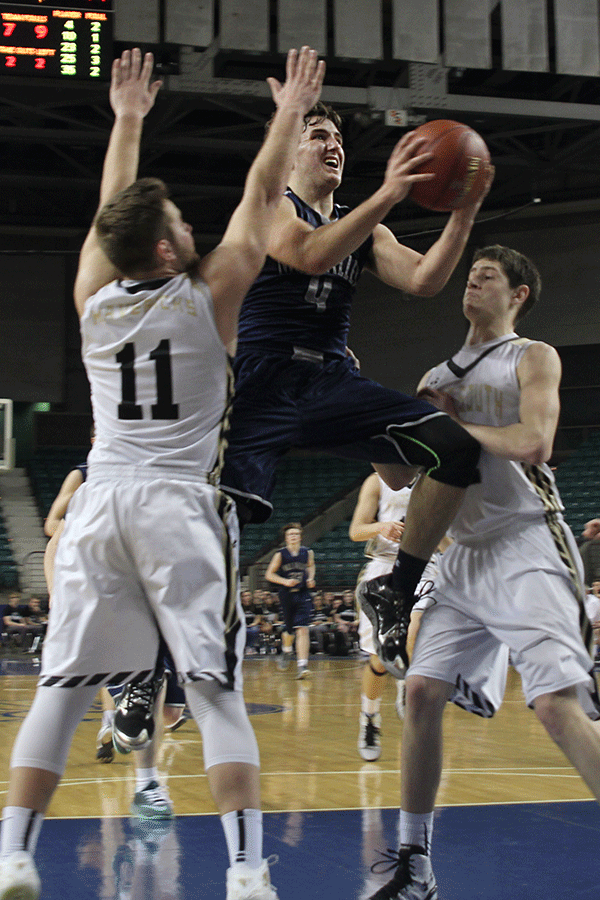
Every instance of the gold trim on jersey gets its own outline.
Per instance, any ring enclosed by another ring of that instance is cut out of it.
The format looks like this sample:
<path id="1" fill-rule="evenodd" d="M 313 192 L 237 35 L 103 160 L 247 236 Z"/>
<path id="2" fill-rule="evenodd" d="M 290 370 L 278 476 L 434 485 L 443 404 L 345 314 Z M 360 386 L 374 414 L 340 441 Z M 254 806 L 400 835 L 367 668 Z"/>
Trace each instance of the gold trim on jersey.
<path id="1" fill-rule="evenodd" d="M 540 466 L 522 463 L 523 470 L 530 483 L 543 503 L 545 519 L 558 552 L 569 573 L 579 608 L 579 621 L 582 638 L 589 653 L 593 657 L 593 639 L 592 628 L 585 609 L 585 588 L 580 578 L 578 568 L 566 537 L 562 522 L 557 515 L 561 512 L 561 505 L 556 491 L 549 477 Z"/>
<path id="2" fill-rule="evenodd" d="M 217 513 L 223 525 L 221 542 L 226 578 L 226 588 L 223 609 L 223 619 L 225 627 L 225 655 L 229 684 L 233 686 L 235 668 L 238 661 L 236 650 L 236 641 L 241 625 L 237 604 L 237 599 L 239 580 L 239 574 L 236 562 L 236 554 L 231 540 L 231 536 L 228 524 L 228 519 L 235 507 L 232 499 L 219 490 L 216 495 L 216 503 Z"/>
<path id="3" fill-rule="evenodd" d="M 212 470 L 209 474 L 209 483 L 218 488 L 220 483 L 220 478 L 224 463 L 224 458 L 228 443 L 227 435 L 229 431 L 231 415 L 235 390 L 235 380 L 232 365 L 231 357 L 227 356 L 226 373 L 227 382 L 225 403 L 218 440 L 216 461 Z"/>

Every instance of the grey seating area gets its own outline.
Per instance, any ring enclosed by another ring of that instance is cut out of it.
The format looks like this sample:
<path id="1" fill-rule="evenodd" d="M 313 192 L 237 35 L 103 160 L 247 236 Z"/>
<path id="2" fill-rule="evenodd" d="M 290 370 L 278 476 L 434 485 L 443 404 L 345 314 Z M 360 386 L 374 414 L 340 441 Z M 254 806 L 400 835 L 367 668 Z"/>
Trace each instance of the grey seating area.
<path id="1" fill-rule="evenodd" d="M 576 537 L 580 535 L 585 523 L 591 519 L 600 517 L 600 432 L 596 432 L 586 440 L 563 462 L 558 466 L 555 472 L 556 481 L 565 507 L 565 517 Z"/>
<path id="2" fill-rule="evenodd" d="M 240 558 L 242 570 L 269 550 L 279 545 L 280 530 L 288 521 L 299 521 L 304 525 L 314 519 L 318 514 L 357 487 L 372 470 L 369 464 L 326 456 L 296 456 L 290 455 L 280 462 L 277 473 L 277 481 L 272 500 L 274 509 L 271 517 L 265 524 L 245 526 L 242 534 Z"/>

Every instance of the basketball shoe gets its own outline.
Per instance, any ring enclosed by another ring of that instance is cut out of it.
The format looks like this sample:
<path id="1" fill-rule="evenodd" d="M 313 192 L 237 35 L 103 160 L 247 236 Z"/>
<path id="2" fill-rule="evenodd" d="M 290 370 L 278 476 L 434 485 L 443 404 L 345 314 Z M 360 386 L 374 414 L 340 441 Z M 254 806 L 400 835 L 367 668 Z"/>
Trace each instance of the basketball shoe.
<path id="1" fill-rule="evenodd" d="M 31 854 L 26 851 L 17 851 L 5 857 L 0 860 L 0 900 L 38 900 L 41 892 L 41 883 Z"/>
<path id="2" fill-rule="evenodd" d="M 292 658 L 292 652 L 285 652 L 282 650 L 277 660 L 278 667 L 281 671 L 285 671 L 289 668 Z"/>
<path id="3" fill-rule="evenodd" d="M 381 742 L 380 738 L 381 716 L 378 712 L 370 715 L 361 711 L 359 719 L 359 734 L 357 746 L 360 754 L 363 759 L 367 761 L 375 761 L 381 756 Z"/>
<path id="4" fill-rule="evenodd" d="M 403 848 L 397 853 L 384 854 L 389 862 L 396 866 L 396 872 L 390 881 L 371 896 L 370 900 L 438 900 L 438 890 L 436 881 L 432 870 L 430 858 L 424 853 L 421 847 L 412 846 Z M 382 862 L 385 866 L 387 862 L 383 860 L 373 866 L 371 870 L 375 871 Z"/>
<path id="5" fill-rule="evenodd" d="M 277 890 L 271 885 L 268 861 L 264 859 L 259 869 L 252 869 L 245 863 L 238 863 L 231 866 L 227 871 L 227 889 L 226 900 L 278 900 Z"/>
<path id="6" fill-rule="evenodd" d="M 124 687 L 123 691 L 116 702 L 112 733 L 113 743 L 116 750 L 123 754 L 142 749 L 150 745 L 154 732 L 154 709 L 157 697 L 162 686 L 164 676 L 164 672 L 147 682 L 139 683 L 131 682 Z"/>
<path id="7" fill-rule="evenodd" d="M 403 678 L 408 664 L 408 657 L 406 649 L 406 642 L 410 617 L 410 610 L 405 610 L 403 595 L 391 588 L 391 575 L 384 575 L 360 583 L 357 590 L 360 605 L 372 624 L 374 644 L 378 656 L 388 672 L 397 678 Z"/>
<path id="8" fill-rule="evenodd" d="M 131 813 L 143 819 L 169 819 L 173 817 L 173 810 L 170 798 L 167 789 L 159 785 L 156 781 L 152 780 L 142 790 L 135 793 L 131 806 Z"/>

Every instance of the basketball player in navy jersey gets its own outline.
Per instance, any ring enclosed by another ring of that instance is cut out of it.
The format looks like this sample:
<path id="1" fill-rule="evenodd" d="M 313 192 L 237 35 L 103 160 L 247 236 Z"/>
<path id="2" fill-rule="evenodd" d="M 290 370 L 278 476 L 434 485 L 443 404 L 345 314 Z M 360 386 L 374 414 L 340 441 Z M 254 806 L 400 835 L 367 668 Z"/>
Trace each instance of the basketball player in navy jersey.
<path id="1" fill-rule="evenodd" d="M 0 849 L 0 899 L 37 900 L 41 887 L 32 856 L 47 806 L 64 771 L 73 734 L 102 684 L 152 677 L 161 633 L 170 648 L 189 707 L 201 731 L 208 784 L 220 814 L 228 849 L 227 900 L 278 900 L 263 856 L 258 747 L 244 704 L 241 671 L 245 638 L 237 566 L 239 531 L 232 502 L 218 488 L 231 385 L 229 355 L 234 352 L 241 301 L 264 262 L 268 235 L 290 171 L 305 114 L 319 98 L 325 64 L 306 46 L 288 53 L 285 84 L 268 79 L 278 107 L 273 126 L 249 171 L 242 197 L 217 248 L 200 260 L 190 228 L 158 179 L 136 180 L 143 120 L 153 105 L 161 82 L 151 82 L 153 55 L 127 50 L 112 66 L 110 98 L 115 117 L 102 174 L 99 211 L 81 249 L 74 291 L 75 305 L 81 318 L 82 354 L 90 382 L 96 439 L 88 460 L 88 479 L 73 495 L 56 554 L 54 599 L 35 699 L 13 747 L 8 794 L 3 814 Z"/>
<path id="2" fill-rule="evenodd" d="M 298 673 L 297 678 L 301 680 L 309 676 L 308 663 L 310 642 L 309 629 L 313 608 L 310 590 L 315 587 L 315 568 L 314 551 L 302 545 L 302 528 L 300 523 L 289 523 L 281 530 L 285 545 L 274 554 L 265 573 L 266 580 L 279 585 L 278 594 L 285 626 L 282 636 L 282 649 L 280 667 L 285 670 L 290 663 L 295 634 Z"/>
<path id="3" fill-rule="evenodd" d="M 269 516 L 277 462 L 291 447 L 304 447 L 371 462 L 391 489 L 401 489 L 421 469 L 424 473 L 412 495 L 402 545 L 392 575 L 367 583 L 362 602 L 374 625 L 376 648 L 387 668 L 398 677 L 404 671 L 406 634 L 414 592 L 425 566 L 460 506 L 466 487 L 475 480 L 480 445 L 462 429 L 428 403 L 385 388 L 359 375 L 347 347 L 351 302 L 360 273 L 364 267 L 392 286 L 413 295 L 431 296 L 442 290 L 462 255 L 476 215 L 492 181 L 492 169 L 481 192 L 469 206 L 453 212 L 440 237 L 423 255 L 401 244 L 380 221 L 406 196 L 413 184 L 431 177 L 413 171 L 431 155 L 422 153 L 423 142 L 410 132 L 399 141 L 389 160 L 381 188 L 353 211 L 334 203 L 334 192 L 341 183 L 344 159 L 340 117 L 322 103 L 308 113 L 292 173 L 269 240 L 267 261 L 244 301 L 240 315 L 238 349 L 235 360 L 236 392 L 221 484 L 236 501 L 241 521 L 265 521 Z"/>

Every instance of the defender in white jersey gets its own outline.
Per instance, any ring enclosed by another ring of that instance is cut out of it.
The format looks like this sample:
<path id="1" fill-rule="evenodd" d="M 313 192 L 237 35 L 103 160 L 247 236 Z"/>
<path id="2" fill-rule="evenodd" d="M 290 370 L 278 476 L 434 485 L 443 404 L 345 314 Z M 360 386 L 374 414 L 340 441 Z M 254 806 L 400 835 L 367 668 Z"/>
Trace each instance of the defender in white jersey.
<path id="1" fill-rule="evenodd" d="M 464 502 L 450 530 L 455 541 L 442 558 L 431 607 L 424 613 L 407 677 L 406 709 L 402 746 L 401 845 L 396 875 L 372 900 L 403 898 L 434 900 L 438 895 L 429 857 L 434 805 L 442 767 L 442 716 L 448 699 L 482 716 L 491 716 L 502 701 L 509 658 L 521 677 L 526 701 L 596 797 L 600 800 L 600 743 L 594 723 L 600 712 L 590 653 L 591 628 L 585 614 L 582 569 L 575 542 L 562 516 L 562 505 L 547 461 L 551 454 L 559 413 L 560 358 L 552 346 L 518 337 L 513 327 L 538 298 L 541 282 L 537 270 L 524 255 L 504 247 L 494 246 L 477 251 L 468 279 L 462 306 L 470 327 L 464 347 L 451 359 L 428 372 L 419 388 L 432 403 L 447 412 L 481 443 L 480 482 L 469 487 Z"/>
<path id="2" fill-rule="evenodd" d="M 396 491 L 391 489 L 377 473 L 372 473 L 362 485 L 349 529 L 350 540 L 366 541 L 365 554 L 370 559 L 360 572 L 356 588 L 357 596 L 362 582 L 390 574 L 396 559 L 413 484 Z M 357 749 L 362 758 L 372 762 L 381 756 L 381 703 L 387 670 L 377 655 L 372 623 L 359 606 L 359 637 L 361 650 L 370 656 L 363 670 Z M 450 542 L 445 538 L 427 564 L 415 593 L 417 600 L 412 608 L 407 639 L 407 654 L 411 656 L 422 613 L 431 603 L 430 594 L 437 573 L 440 554 Z M 396 679 L 396 711 L 400 719 L 404 717 L 404 698 L 405 690 L 404 673 Z"/>
<path id="3" fill-rule="evenodd" d="M 152 676 L 161 633 L 169 646 L 190 709 L 202 733 L 208 783 L 222 819 L 231 864 L 227 874 L 227 900 L 277 900 L 262 849 L 258 748 L 243 701 L 241 675 L 244 638 L 237 570 L 238 527 L 233 503 L 217 488 L 231 391 L 229 356 L 235 349 L 238 313 L 244 296 L 264 262 L 269 229 L 291 170 L 305 115 L 318 99 L 325 67 L 308 47 L 288 53 L 285 84 L 269 79 L 277 110 L 265 142 L 249 172 L 242 198 L 217 249 L 200 261 L 191 232 L 160 180 L 136 180 L 143 119 L 154 103 L 160 82 L 151 82 L 153 55 L 128 50 L 113 64 L 110 97 L 115 116 L 102 176 L 99 212 L 83 246 L 75 285 L 75 304 L 81 319 L 83 357 L 91 386 L 96 440 L 88 460 L 88 478 L 71 500 L 56 557 L 54 599 L 36 698 L 13 748 L 10 783 L 1 834 L 0 899 L 35 900 L 41 889 L 32 856 L 44 813 L 64 769 L 73 733 L 102 684 Z"/>

